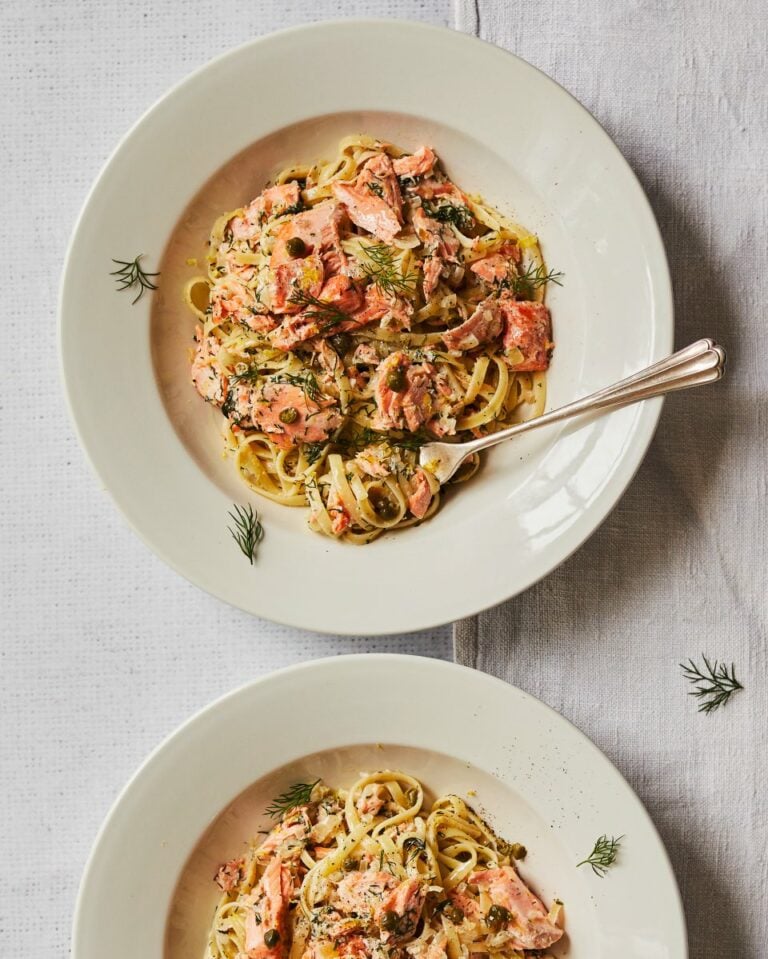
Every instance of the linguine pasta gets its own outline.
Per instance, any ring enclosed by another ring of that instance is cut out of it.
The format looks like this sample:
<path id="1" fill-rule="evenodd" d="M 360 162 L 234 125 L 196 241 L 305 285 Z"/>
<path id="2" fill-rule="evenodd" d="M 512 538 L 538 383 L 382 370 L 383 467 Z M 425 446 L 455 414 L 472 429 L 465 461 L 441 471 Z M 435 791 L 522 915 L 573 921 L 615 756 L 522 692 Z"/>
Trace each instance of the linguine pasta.
<path id="1" fill-rule="evenodd" d="M 488 957 L 512 959 L 543 955 L 562 935 L 557 901 L 549 911 L 520 878 L 514 859 L 525 857 L 525 848 L 502 841 L 460 797 L 446 794 L 427 808 L 420 781 L 402 772 L 384 771 L 362 776 L 347 790 L 332 791 L 321 783 L 295 785 L 286 796 L 279 824 L 243 857 L 222 864 L 215 878 L 223 892 L 211 926 L 206 959 L 466 959 Z"/>
<path id="2" fill-rule="evenodd" d="M 223 214 L 211 232 L 207 275 L 192 278 L 185 288 L 185 301 L 198 320 L 191 379 L 200 394 L 225 414 L 227 444 L 242 479 L 254 491 L 286 506 L 308 506 L 310 528 L 358 544 L 431 517 L 440 505 L 441 488 L 433 475 L 418 465 L 418 448 L 433 438 L 462 442 L 542 413 L 545 400 L 545 374 L 552 348 L 550 317 L 542 299 L 549 280 L 536 237 L 449 180 L 429 146 L 407 155 L 392 145 L 361 135 L 343 139 L 334 160 L 286 169 L 246 207 Z M 477 457 L 463 466 L 455 481 L 465 481 L 478 467 Z"/>

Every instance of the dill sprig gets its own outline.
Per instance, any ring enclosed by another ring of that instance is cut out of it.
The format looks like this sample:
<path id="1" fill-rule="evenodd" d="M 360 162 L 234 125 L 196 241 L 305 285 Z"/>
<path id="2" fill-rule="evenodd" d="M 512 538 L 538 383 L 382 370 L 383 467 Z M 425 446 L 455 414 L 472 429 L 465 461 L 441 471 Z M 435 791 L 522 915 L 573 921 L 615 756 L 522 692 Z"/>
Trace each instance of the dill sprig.
<path id="1" fill-rule="evenodd" d="M 376 431 L 367 426 L 343 438 L 337 438 L 334 442 L 339 446 L 353 450 L 360 450 L 370 445 L 380 443 L 387 443 L 391 448 L 406 450 L 417 450 L 432 439 L 425 432 L 421 431 L 399 437 Z"/>
<path id="2" fill-rule="evenodd" d="M 350 315 L 331 304 L 312 295 L 303 290 L 296 288 L 290 297 L 288 302 L 301 306 L 304 310 L 307 317 L 317 320 L 320 328 L 324 331 L 334 326 L 351 320 Z"/>
<path id="3" fill-rule="evenodd" d="M 281 373 L 271 376 L 271 383 L 286 383 L 300 387 L 309 399 L 316 402 L 321 396 L 322 392 L 314 373 L 307 370 L 297 374 Z M 264 377 L 260 368 L 257 364 L 248 367 L 242 371 L 229 376 L 229 386 L 245 383 L 255 384 Z"/>
<path id="4" fill-rule="evenodd" d="M 313 372 L 306 370 L 298 374 L 282 373 L 272 377 L 272 382 L 281 383 L 281 382 L 300 387 L 308 398 L 313 402 L 317 402 L 322 395 L 322 391 Z"/>
<path id="5" fill-rule="evenodd" d="M 285 208 L 279 213 L 275 215 L 275 219 L 277 219 L 303 212 L 308 209 L 301 197 L 297 203 Z"/>
<path id="6" fill-rule="evenodd" d="M 260 369 L 258 365 L 251 365 L 244 370 L 238 373 L 231 374 L 228 378 L 230 386 L 237 385 L 241 383 L 256 383 L 261 377 Z"/>
<path id="7" fill-rule="evenodd" d="M 248 558 L 252 566 L 258 546 L 264 535 L 263 527 L 258 518 L 258 514 L 249 503 L 245 508 L 234 503 L 234 512 L 228 513 L 234 523 L 234 528 L 226 527 L 244 555 Z"/>
<path id="8" fill-rule="evenodd" d="M 389 445 L 395 448 L 405 450 L 419 450 L 422 446 L 431 441 L 431 439 L 426 433 L 418 432 L 398 437 L 392 437 L 386 435 L 382 437 Z"/>
<path id="9" fill-rule="evenodd" d="M 589 865 L 597 876 L 602 878 L 608 869 L 615 863 L 620 845 L 623 836 L 608 838 L 606 834 L 597 839 L 589 856 L 581 862 L 577 864 L 577 868 L 585 864 Z"/>
<path id="10" fill-rule="evenodd" d="M 283 815 L 292 809 L 310 802 L 313 789 L 322 781 L 318 779 L 311 783 L 296 783 L 292 785 L 284 792 L 274 799 L 264 812 L 272 818 L 276 818 Z"/>
<path id="11" fill-rule="evenodd" d="M 152 273 L 145 272 L 140 265 L 140 261 L 144 254 L 140 254 L 132 261 L 123 261 L 113 258 L 112 262 L 118 265 L 118 269 L 110 272 L 110 276 L 117 276 L 118 291 L 122 291 L 138 285 L 138 292 L 131 305 L 138 301 L 146 290 L 156 290 L 157 286 L 149 278 L 159 276 L 160 272 Z"/>
<path id="12" fill-rule="evenodd" d="M 476 220 L 467 206 L 448 203 L 437 204 L 428 200 L 423 200 L 422 207 L 426 215 L 439 222 L 453 224 L 462 232 L 472 228 Z"/>
<path id="13" fill-rule="evenodd" d="M 304 444 L 304 454 L 308 465 L 313 465 L 319 460 L 328 444 L 327 441 L 317 441 Z"/>
<path id="14" fill-rule="evenodd" d="M 382 242 L 369 245 L 361 245 L 364 255 L 370 262 L 361 264 L 362 270 L 383 293 L 412 295 L 415 293 L 417 277 L 414 273 L 402 274 L 395 250 Z"/>
<path id="15" fill-rule="evenodd" d="M 410 836 L 405 839 L 403 843 L 403 849 L 406 853 L 405 862 L 407 863 L 414 859 L 416 859 L 426 848 L 424 840 L 414 836 Z"/>
<path id="16" fill-rule="evenodd" d="M 735 677 L 735 668 L 733 662 L 730 667 L 730 673 L 726 664 L 717 661 L 711 662 L 702 654 L 704 668 L 699 667 L 691 658 L 687 663 L 679 664 L 686 679 L 696 686 L 689 694 L 700 699 L 698 707 L 699 712 L 709 713 L 726 704 L 733 693 L 744 688 Z"/>
<path id="17" fill-rule="evenodd" d="M 368 427 L 363 427 L 360 431 L 351 432 L 347 435 L 338 437 L 333 441 L 336 446 L 349 451 L 357 451 L 361 450 L 372 443 L 380 441 L 382 436 Z"/>
<path id="18" fill-rule="evenodd" d="M 543 264 L 535 265 L 531 264 L 524 273 L 502 281 L 501 287 L 510 289 L 514 294 L 530 299 L 536 290 L 552 282 L 561 287 L 564 273 L 555 271 L 547 271 Z"/>

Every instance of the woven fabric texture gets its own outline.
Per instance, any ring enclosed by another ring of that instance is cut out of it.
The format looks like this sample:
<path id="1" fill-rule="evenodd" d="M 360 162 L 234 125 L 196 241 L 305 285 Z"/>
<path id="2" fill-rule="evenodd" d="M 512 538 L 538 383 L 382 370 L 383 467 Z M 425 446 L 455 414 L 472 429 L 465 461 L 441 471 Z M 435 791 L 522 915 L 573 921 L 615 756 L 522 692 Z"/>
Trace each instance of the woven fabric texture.
<path id="1" fill-rule="evenodd" d="M 766 694 L 766 441 L 768 437 L 768 344 L 765 330 L 768 200 L 768 100 L 765 95 L 768 13 L 759 0 L 672 3 L 665 0 L 551 0 L 543 4 L 458 0 L 456 26 L 512 51 L 548 73 L 582 101 L 615 140 L 646 189 L 664 236 L 675 290 L 677 345 L 708 335 L 727 346 L 728 376 L 717 386 L 669 398 L 651 449 L 629 490 L 602 528 L 559 569 L 520 597 L 454 627 L 456 659 L 514 682 L 569 717 L 607 753 L 645 802 L 669 850 L 685 901 L 692 959 L 766 956 L 768 918 L 762 904 L 767 878 L 768 698 Z M 746 688 L 718 713 L 699 715 L 677 663 L 702 653 L 733 663 Z"/>

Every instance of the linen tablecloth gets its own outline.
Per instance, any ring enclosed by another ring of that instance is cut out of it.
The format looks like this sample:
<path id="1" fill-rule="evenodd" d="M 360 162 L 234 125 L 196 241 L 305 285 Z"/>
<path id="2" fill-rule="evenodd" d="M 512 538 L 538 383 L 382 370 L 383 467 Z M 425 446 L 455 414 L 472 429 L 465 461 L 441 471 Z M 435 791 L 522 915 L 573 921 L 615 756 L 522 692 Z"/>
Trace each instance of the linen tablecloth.
<path id="1" fill-rule="evenodd" d="M 3 562 L 0 584 L 0 812 L 0 953 L 17 957 L 65 955 L 75 893 L 88 848 L 112 799 L 149 750 L 191 713 L 243 681 L 290 662 L 348 651 L 391 651 L 450 657 L 450 629 L 380 639 L 320 637 L 250 618 L 201 593 L 163 566 L 125 526 L 83 460 L 64 406 L 56 357 L 55 302 L 65 244 L 90 183 L 122 134 L 167 87 L 220 52 L 252 37 L 290 24 L 341 15 L 397 16 L 478 31 L 553 74 L 597 114 L 642 177 L 664 229 L 676 283 L 680 342 L 706 332 L 723 339 L 733 358 L 730 379 L 716 392 L 669 401 L 652 453 L 630 492 L 601 532 L 558 573 L 495 616 L 458 627 L 457 656 L 515 681 L 573 718 L 618 764 L 650 807 L 673 856 L 687 901 L 694 957 L 764 956 L 765 829 L 762 796 L 765 791 L 764 601 L 761 590 L 764 544 L 765 341 L 758 310 L 765 298 L 765 21 L 761 0 L 710 5 L 637 2 L 453 4 L 452 0 L 366 0 L 353 3 L 287 0 L 119 0 L 1 0 L 1 224 L 6 260 L 0 279 L 3 311 L 0 544 Z M 720 715 L 698 717 L 675 669 L 676 659 L 703 650 L 735 661 L 746 687 Z"/>
<path id="2" fill-rule="evenodd" d="M 716 386 L 668 398 L 653 444 L 630 489 L 601 529 L 561 568 L 516 599 L 454 627 L 456 660 L 503 677 L 548 703 L 583 729 L 611 758 L 645 802 L 667 846 L 684 896 L 693 959 L 768 956 L 768 912 L 764 907 L 768 876 L 768 697 L 766 693 L 766 482 L 768 366 L 765 311 L 768 269 L 768 106 L 767 89 L 768 10 L 763 3 L 726 0 L 713 3 L 620 2 L 557 0 L 536 4 L 459 1 L 456 25 L 515 52 L 563 84 L 597 117 L 627 157 L 648 193 L 665 240 L 675 291 L 677 346 L 707 334 L 726 346 L 730 360 L 726 379 Z M 677 664 L 702 652 L 734 664 L 745 689 L 718 713 L 699 715 Z"/>

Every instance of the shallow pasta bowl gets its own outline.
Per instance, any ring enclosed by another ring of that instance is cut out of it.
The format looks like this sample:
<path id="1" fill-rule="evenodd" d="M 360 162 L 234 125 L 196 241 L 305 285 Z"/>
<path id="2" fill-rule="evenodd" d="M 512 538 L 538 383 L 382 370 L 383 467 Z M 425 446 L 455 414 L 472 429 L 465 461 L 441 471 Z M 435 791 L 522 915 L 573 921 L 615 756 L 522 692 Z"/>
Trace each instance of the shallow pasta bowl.
<path id="1" fill-rule="evenodd" d="M 398 768 L 422 781 L 430 800 L 446 792 L 460 795 L 504 837 L 529 850 L 519 872 L 546 902 L 563 901 L 566 938 L 552 950 L 555 956 L 575 959 L 686 959 L 686 936 L 679 896 L 666 853 L 641 803 L 610 762 L 573 726 L 537 700 L 497 679 L 460 666 L 417 657 L 362 655 L 321 660 L 280 671 L 226 696 L 187 722 L 150 756 L 116 802 L 97 839 L 80 887 L 73 933 L 73 959 L 132 959 L 136 956 L 176 959 L 202 958 L 219 891 L 212 880 L 220 863 L 242 854 L 246 843 L 269 825 L 264 808 L 291 784 L 323 778 L 332 787 L 350 786 L 363 772 Z M 580 865 L 600 835 L 623 837 L 615 863 L 602 878 Z"/>
<path id="2" fill-rule="evenodd" d="M 672 316 L 669 277 L 659 233 L 641 188 L 614 145 L 588 113 L 553 81 L 510 54 L 452 31 L 393 21 L 346 21 L 299 28 L 257 40 L 214 61 L 175 88 L 142 118 L 114 153 L 90 194 L 72 239 L 61 291 L 61 347 L 67 392 L 80 439 L 102 480 L 132 525 L 155 551 L 188 579 L 236 606 L 272 619 L 327 632 L 376 634 L 423 628 L 469 615 L 520 592 L 558 565 L 599 525 L 626 487 L 646 450 L 661 408 L 656 400 L 585 425 L 551 428 L 491 453 L 476 478 L 450 494 L 435 518 L 358 548 L 310 534 L 305 512 L 258 499 L 245 488 L 222 453 L 220 415 L 200 401 L 189 384 L 188 361 L 193 325 L 180 294 L 190 272 L 185 259 L 201 255 L 212 219 L 255 195 L 276 169 L 332 155 L 339 138 L 352 132 L 366 132 L 411 150 L 425 141 L 437 149 L 453 179 L 539 234 L 547 265 L 565 274 L 564 287 L 550 290 L 556 348 L 548 379 L 548 407 L 558 406 L 627 375 L 672 351 Z M 232 504 L 251 502 L 260 509 L 266 534 L 253 567 L 243 558 L 227 531 Z M 141 252 L 146 270 L 162 267 L 157 290 L 132 305 L 132 294 L 116 292 L 111 259 L 130 260 Z M 284 69 L 291 62 L 303 63 L 299 72 Z"/>

